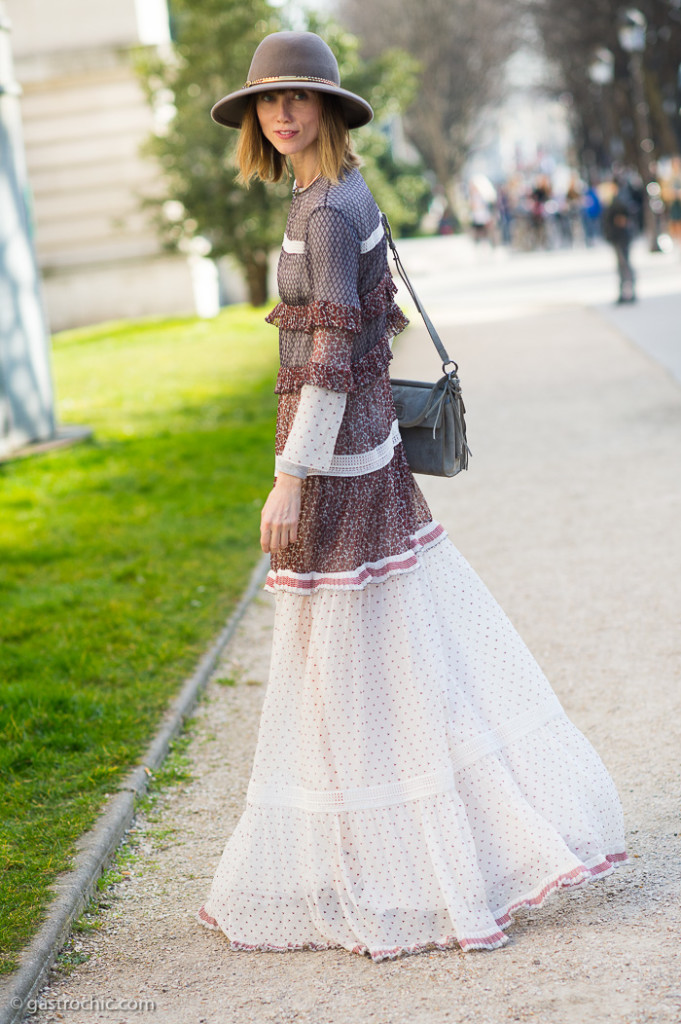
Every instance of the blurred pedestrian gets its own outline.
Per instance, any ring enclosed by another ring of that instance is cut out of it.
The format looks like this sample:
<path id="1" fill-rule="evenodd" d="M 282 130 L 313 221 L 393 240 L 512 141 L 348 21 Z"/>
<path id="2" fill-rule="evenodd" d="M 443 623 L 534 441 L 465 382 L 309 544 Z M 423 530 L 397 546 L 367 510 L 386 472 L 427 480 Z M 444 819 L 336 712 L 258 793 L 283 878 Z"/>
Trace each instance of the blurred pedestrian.
<path id="1" fill-rule="evenodd" d="M 564 226 L 564 235 L 565 239 L 570 246 L 574 245 L 575 239 L 575 226 L 579 223 L 582 201 L 582 196 L 578 179 L 576 175 L 572 175 L 565 195 Z"/>
<path id="2" fill-rule="evenodd" d="M 586 246 L 592 246 L 601 233 L 602 205 L 594 184 L 590 183 L 583 196 L 582 215 L 582 220 Z"/>
<path id="3" fill-rule="evenodd" d="M 437 230 L 439 235 L 451 235 L 455 233 L 457 226 L 457 218 L 450 204 L 447 202 L 443 212 L 439 220 Z"/>
<path id="4" fill-rule="evenodd" d="M 487 240 L 493 243 L 492 229 L 493 225 L 490 204 L 496 201 L 496 191 L 483 175 L 479 175 L 468 184 L 469 200 L 471 215 L 471 224 L 473 237 L 476 242 Z M 489 186 L 489 190 L 485 187 L 484 182 Z"/>
<path id="5" fill-rule="evenodd" d="M 513 211 L 508 185 L 503 185 L 498 189 L 497 200 L 497 216 L 500 229 L 502 244 L 507 245 L 511 245 L 512 235 L 512 227 Z"/>
<path id="6" fill-rule="evenodd" d="M 681 160 L 675 160 L 672 175 L 669 184 L 668 209 L 668 215 L 669 233 L 675 242 L 681 243 Z"/>
<path id="7" fill-rule="evenodd" d="M 681 189 L 677 189 L 669 206 L 669 232 L 671 236 L 677 243 L 681 243 Z"/>
<path id="8" fill-rule="evenodd" d="M 530 223 L 534 248 L 545 248 L 547 244 L 546 219 L 547 215 L 546 207 L 551 195 L 551 186 L 547 176 L 541 176 L 536 182 L 530 194 Z"/>
<path id="9" fill-rule="evenodd" d="M 607 211 L 605 222 L 607 239 L 615 250 L 619 279 L 619 292 L 618 303 L 634 302 L 636 298 L 635 291 L 635 275 L 630 260 L 630 245 L 635 233 L 637 210 L 628 184 L 624 178 L 617 181 L 618 190 Z"/>

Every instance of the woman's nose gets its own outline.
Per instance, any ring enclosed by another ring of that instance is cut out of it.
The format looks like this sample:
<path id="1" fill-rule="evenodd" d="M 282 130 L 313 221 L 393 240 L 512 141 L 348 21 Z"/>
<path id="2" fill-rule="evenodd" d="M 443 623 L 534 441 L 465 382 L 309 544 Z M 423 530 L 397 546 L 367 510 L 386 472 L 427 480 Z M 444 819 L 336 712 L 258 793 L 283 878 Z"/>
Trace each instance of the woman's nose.
<path id="1" fill-rule="evenodd" d="M 277 110 L 277 117 L 279 121 L 287 122 L 291 120 L 289 106 L 289 99 L 284 95 L 280 95 Z"/>

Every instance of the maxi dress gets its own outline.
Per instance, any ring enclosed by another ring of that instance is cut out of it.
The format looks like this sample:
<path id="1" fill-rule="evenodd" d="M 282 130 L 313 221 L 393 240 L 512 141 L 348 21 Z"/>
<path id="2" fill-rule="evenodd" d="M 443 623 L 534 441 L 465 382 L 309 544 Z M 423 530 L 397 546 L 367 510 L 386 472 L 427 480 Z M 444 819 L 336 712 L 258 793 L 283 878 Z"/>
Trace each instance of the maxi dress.
<path id="1" fill-rule="evenodd" d="M 357 168 L 333 184 L 323 177 L 292 199 L 278 270 L 280 302 L 266 319 L 279 327 L 281 360 L 276 448 L 278 470 L 304 477 L 298 540 L 272 557 L 266 588 L 277 596 L 271 667 L 244 813 L 227 844 L 198 920 L 225 933 L 232 949 L 283 951 L 339 947 L 380 960 L 428 948 L 491 949 L 503 945 L 515 909 L 540 905 L 551 891 L 604 876 L 626 860 L 621 806 L 614 784 L 595 750 L 567 717 L 543 673 L 504 613 L 433 517 L 408 467 L 397 426 L 388 373 L 392 339 L 407 323 L 396 303 L 378 208 Z"/>

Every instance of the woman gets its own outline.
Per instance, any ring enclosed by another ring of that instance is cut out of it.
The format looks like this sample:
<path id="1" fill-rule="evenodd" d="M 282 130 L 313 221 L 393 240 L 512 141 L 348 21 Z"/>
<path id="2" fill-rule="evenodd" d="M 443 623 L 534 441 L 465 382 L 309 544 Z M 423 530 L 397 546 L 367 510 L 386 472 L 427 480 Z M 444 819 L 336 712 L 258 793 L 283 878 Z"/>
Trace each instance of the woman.
<path id="1" fill-rule="evenodd" d="M 368 103 L 340 88 L 337 62 L 324 42 L 309 32 L 269 35 L 256 50 L 246 86 L 217 103 L 212 116 L 220 123 L 241 128 L 239 155 L 243 178 L 279 179 L 288 159 L 296 179 L 277 276 L 282 300 L 266 319 L 279 325 L 281 360 L 276 448 L 276 483 L 263 508 L 261 544 L 272 556 L 266 588 L 277 595 L 272 664 L 245 811 L 225 850 L 199 920 L 225 932 L 233 949 L 280 950 L 340 947 L 378 960 L 431 947 L 492 948 L 502 945 L 515 908 L 541 903 L 550 891 L 608 873 L 626 859 L 620 803 L 610 777 L 593 749 L 567 718 L 539 668 L 502 612 L 432 517 L 405 461 L 387 375 L 391 338 L 407 324 L 395 303 L 378 209 L 359 172 L 347 131 L 371 119 Z"/>

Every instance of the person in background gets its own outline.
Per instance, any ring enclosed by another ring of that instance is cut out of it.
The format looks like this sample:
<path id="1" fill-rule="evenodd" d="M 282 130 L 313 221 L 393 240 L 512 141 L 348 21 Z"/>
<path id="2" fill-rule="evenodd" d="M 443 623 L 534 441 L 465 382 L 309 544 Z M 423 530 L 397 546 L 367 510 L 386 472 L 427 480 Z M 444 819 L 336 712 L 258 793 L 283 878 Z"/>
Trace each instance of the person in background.
<path id="1" fill-rule="evenodd" d="M 564 236 L 567 243 L 573 247 L 575 240 L 575 227 L 579 223 L 582 201 L 582 197 L 580 189 L 579 181 L 576 175 L 572 175 L 565 196 L 565 202 L 564 215 L 565 219 L 564 228 Z"/>
<path id="2" fill-rule="evenodd" d="M 593 182 L 590 182 L 583 195 L 582 220 L 586 246 L 592 246 L 601 233 L 601 225 L 602 207 L 601 202 Z"/>
<path id="3" fill-rule="evenodd" d="M 533 248 L 547 248 L 547 232 L 546 228 L 547 206 L 552 194 L 550 180 L 545 176 L 541 176 L 535 183 L 530 195 L 530 220 L 533 242 Z"/>
<path id="4" fill-rule="evenodd" d="M 615 250 L 619 280 L 619 291 L 618 304 L 636 301 L 635 288 L 635 275 L 630 259 L 630 248 L 636 227 L 636 207 L 626 178 L 620 177 L 616 180 L 617 192 L 607 210 L 605 221 L 607 239 Z"/>
<path id="5" fill-rule="evenodd" d="M 512 240 L 512 231 L 513 209 L 508 185 L 501 185 L 497 192 L 497 217 L 500 228 L 502 245 L 510 245 Z"/>
<path id="6" fill-rule="evenodd" d="M 678 243 L 681 243 L 681 187 L 675 189 L 672 199 L 669 205 L 669 232 L 673 240 Z"/>
<path id="7" fill-rule="evenodd" d="M 681 158 L 673 158 L 671 173 L 667 185 L 668 230 L 671 237 L 676 244 L 681 244 Z"/>
<path id="8" fill-rule="evenodd" d="M 471 213 L 471 225 L 473 237 L 476 242 L 487 240 L 493 242 L 492 233 L 492 217 L 489 205 L 478 186 L 471 182 L 469 186 L 469 201 Z"/>

